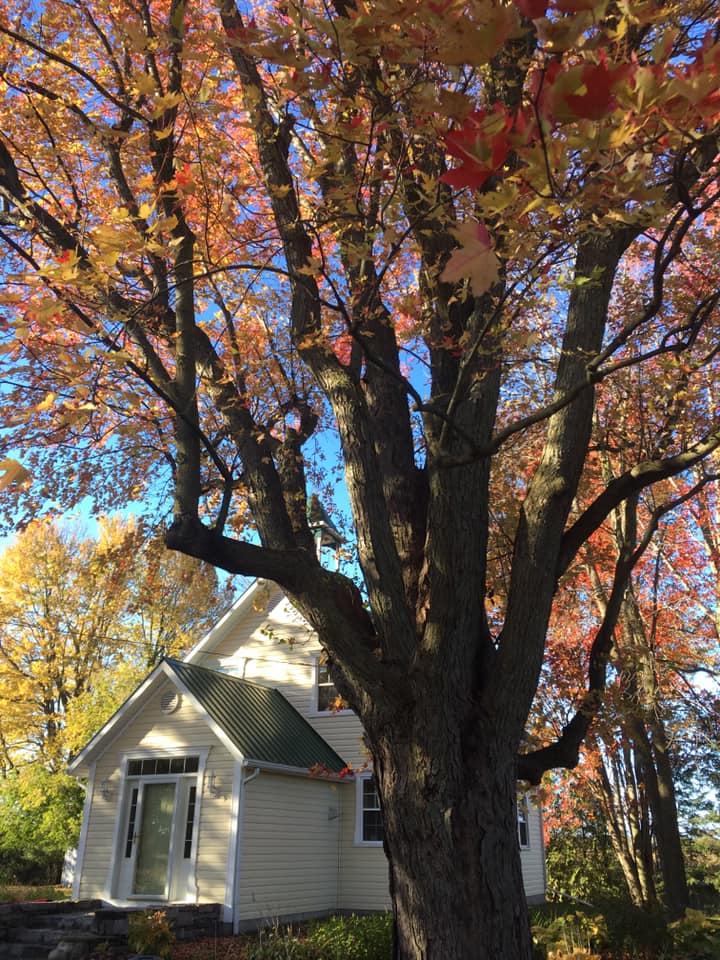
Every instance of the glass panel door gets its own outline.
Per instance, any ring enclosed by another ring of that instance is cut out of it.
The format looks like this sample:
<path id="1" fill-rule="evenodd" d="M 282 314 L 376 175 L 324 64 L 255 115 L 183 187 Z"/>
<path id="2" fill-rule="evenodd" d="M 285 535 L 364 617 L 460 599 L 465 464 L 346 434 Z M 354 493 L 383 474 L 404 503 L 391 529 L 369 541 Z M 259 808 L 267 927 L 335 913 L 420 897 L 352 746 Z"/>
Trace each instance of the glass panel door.
<path id="1" fill-rule="evenodd" d="M 140 827 L 137 843 L 133 889 L 133 895 L 167 896 L 168 871 L 175 803 L 176 782 L 163 782 L 155 783 L 147 782 L 143 784 L 140 819 Z"/>

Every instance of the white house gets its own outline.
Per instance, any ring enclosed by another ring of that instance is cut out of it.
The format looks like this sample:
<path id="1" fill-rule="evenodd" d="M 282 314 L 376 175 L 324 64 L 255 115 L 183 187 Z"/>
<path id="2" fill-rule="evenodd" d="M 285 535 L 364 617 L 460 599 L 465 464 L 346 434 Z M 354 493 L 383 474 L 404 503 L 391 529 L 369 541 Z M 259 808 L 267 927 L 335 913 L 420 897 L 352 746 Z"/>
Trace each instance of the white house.
<path id="1" fill-rule="evenodd" d="M 342 911 L 375 911 L 389 907 L 387 864 L 382 845 L 382 822 L 359 720 L 352 711 L 339 708 L 315 634 L 276 585 L 256 581 L 184 660 L 163 660 L 72 762 L 71 773 L 87 779 L 87 793 L 73 889 L 74 898 L 98 898 L 117 906 L 154 906 L 171 903 L 222 903 L 225 922 L 236 931 L 269 920 L 287 920 Z M 518 831 L 527 899 L 542 900 L 546 889 L 540 806 L 527 799 L 521 800 Z"/>

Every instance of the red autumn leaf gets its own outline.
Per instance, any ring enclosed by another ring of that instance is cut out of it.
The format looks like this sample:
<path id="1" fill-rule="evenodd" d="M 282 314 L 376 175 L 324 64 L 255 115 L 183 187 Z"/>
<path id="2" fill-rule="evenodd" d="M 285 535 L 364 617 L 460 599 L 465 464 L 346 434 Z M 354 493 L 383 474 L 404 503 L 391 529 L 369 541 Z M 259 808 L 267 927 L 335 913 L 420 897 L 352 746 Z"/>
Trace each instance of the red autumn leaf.
<path id="1" fill-rule="evenodd" d="M 564 99 L 567 106 L 577 118 L 598 120 L 610 113 L 617 105 L 613 90 L 619 79 L 631 69 L 629 65 L 617 67 L 612 69 L 608 68 L 605 58 L 601 56 L 599 64 L 589 64 L 583 68 L 582 81 L 587 93 L 565 95 Z"/>
<path id="2" fill-rule="evenodd" d="M 184 190 L 189 190 L 193 185 L 193 177 L 192 168 L 189 164 L 185 163 L 182 168 L 177 170 L 175 173 L 175 179 L 178 187 Z"/>
<path id="3" fill-rule="evenodd" d="M 487 125 L 490 115 L 484 110 L 475 111 L 466 120 L 462 127 L 448 133 L 444 137 L 446 148 L 451 155 L 462 160 L 462 164 L 442 175 L 441 180 L 458 190 L 466 186 L 476 191 L 493 175 L 500 169 L 510 151 L 509 132 L 512 127 L 513 121 L 505 108 L 498 104 L 494 110 L 494 114 L 499 115 L 502 120 L 501 128 L 489 135 Z"/>
<path id="4" fill-rule="evenodd" d="M 544 69 L 535 71 L 530 78 L 529 91 L 533 106 L 533 110 L 537 110 L 539 117 L 551 127 L 556 121 L 556 97 L 553 86 L 562 69 L 560 61 L 551 60 Z"/>

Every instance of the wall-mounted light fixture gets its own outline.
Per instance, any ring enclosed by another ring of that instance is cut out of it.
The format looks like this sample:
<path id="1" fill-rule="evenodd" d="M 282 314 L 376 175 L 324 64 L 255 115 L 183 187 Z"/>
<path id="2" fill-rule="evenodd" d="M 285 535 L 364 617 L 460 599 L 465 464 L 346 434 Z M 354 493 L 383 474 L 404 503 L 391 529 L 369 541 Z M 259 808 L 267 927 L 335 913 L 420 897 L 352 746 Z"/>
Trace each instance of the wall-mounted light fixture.
<path id="1" fill-rule="evenodd" d="M 214 798 L 219 798 L 221 795 L 221 790 L 219 782 L 214 771 L 210 773 L 207 789 L 210 796 Z"/>
<path id="2" fill-rule="evenodd" d="M 105 777 L 100 784 L 100 793 L 103 800 L 108 801 L 112 799 L 113 789 L 112 783 L 108 777 Z"/>

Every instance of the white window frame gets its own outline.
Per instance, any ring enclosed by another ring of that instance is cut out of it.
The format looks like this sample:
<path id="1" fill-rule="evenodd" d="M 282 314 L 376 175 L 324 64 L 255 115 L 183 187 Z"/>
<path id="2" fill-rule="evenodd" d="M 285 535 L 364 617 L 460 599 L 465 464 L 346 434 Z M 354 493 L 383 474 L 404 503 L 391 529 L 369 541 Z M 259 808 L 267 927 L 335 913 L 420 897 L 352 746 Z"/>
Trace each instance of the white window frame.
<path id="1" fill-rule="evenodd" d="M 319 691 L 321 686 L 328 686 L 332 683 L 320 682 L 320 669 L 326 665 L 320 662 L 321 658 L 319 654 L 314 658 L 313 671 L 313 681 L 311 711 L 311 715 L 326 717 L 340 716 L 353 714 L 353 711 L 348 707 L 336 710 L 319 708 Z"/>
<path id="2" fill-rule="evenodd" d="M 372 770 L 356 775 L 356 809 L 355 846 L 372 847 L 383 847 L 383 840 L 364 840 L 364 815 L 365 809 L 363 805 L 364 793 L 364 783 L 369 780 L 375 778 Z"/>
<path id="3" fill-rule="evenodd" d="M 517 824 L 518 842 L 520 850 L 529 850 L 531 846 L 530 839 L 530 815 L 531 805 L 525 793 L 517 798 Z M 525 842 L 523 842 L 521 824 L 524 824 L 525 832 Z"/>

